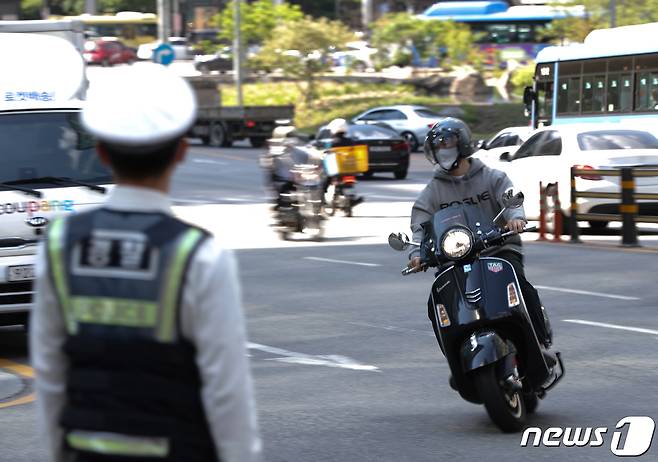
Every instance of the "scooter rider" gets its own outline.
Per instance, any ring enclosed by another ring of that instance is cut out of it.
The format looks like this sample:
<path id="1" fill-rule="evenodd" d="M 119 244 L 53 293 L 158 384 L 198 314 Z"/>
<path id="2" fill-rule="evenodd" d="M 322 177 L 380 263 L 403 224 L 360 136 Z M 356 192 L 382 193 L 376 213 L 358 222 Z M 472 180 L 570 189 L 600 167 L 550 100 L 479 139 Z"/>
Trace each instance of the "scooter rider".
<path id="1" fill-rule="evenodd" d="M 476 205 L 482 210 L 485 219 L 493 220 L 503 206 L 500 202 L 503 193 L 513 187 L 512 183 L 504 172 L 488 167 L 478 159 L 469 159 L 473 151 L 470 130 L 464 122 L 455 118 L 447 118 L 433 125 L 426 138 L 424 144 L 424 152 L 427 159 L 435 166 L 433 178 L 414 203 L 411 216 L 411 226 L 414 241 L 419 242 L 423 239 L 422 224 L 430 220 L 433 214 L 442 209 L 462 203 Z M 509 261 L 515 270 L 529 314 L 540 342 L 547 348 L 552 344 L 552 335 L 549 322 L 536 290 L 527 280 L 524 272 L 522 246 L 520 236 L 515 235 L 507 239 L 505 245 L 483 251 L 484 255 L 494 255 Z M 507 229 L 519 232 L 524 229 L 526 222 L 523 207 L 506 210 L 503 215 Z M 419 271 L 426 269 L 421 265 L 420 250 L 416 249 L 410 253 L 409 267 Z"/>
<path id="2" fill-rule="evenodd" d="M 330 144 L 327 148 L 340 147 L 353 146 L 356 144 L 356 140 L 348 136 L 348 125 L 346 120 L 342 118 L 336 118 L 329 123 L 327 127 L 329 129 L 331 136 Z M 364 200 L 363 196 L 358 196 L 351 202 L 353 207 L 359 204 Z M 329 178 L 326 185 L 325 190 L 326 191 L 333 178 Z"/>

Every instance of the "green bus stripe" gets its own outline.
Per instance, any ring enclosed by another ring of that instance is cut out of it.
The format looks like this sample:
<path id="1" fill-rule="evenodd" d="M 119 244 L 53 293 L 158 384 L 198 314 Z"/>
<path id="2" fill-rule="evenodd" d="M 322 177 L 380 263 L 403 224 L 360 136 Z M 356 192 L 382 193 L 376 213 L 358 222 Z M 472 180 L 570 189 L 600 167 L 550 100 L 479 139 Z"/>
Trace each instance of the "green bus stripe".
<path id="1" fill-rule="evenodd" d="M 64 247 L 63 243 L 64 235 L 64 220 L 61 218 L 56 220 L 50 225 L 48 233 L 48 251 L 50 256 L 51 270 L 56 290 L 66 322 L 67 330 L 71 335 L 77 332 L 77 325 L 70 309 L 70 301 L 66 279 L 66 274 L 64 266 Z"/>
<path id="2" fill-rule="evenodd" d="M 175 316 L 177 311 L 178 295 L 183 282 L 183 272 L 190 254 L 203 235 L 200 230 L 194 229 L 190 229 L 182 236 L 175 252 L 176 253 L 169 268 L 167 277 L 164 281 L 164 294 L 162 300 L 162 316 L 158 332 L 158 338 L 162 341 L 172 341 L 174 338 L 174 332 Z"/>
<path id="3" fill-rule="evenodd" d="M 169 445 L 167 440 L 163 438 L 142 438 L 130 436 L 95 435 L 77 434 L 72 433 L 67 436 L 67 441 L 71 448 L 80 450 L 109 455 L 113 455 L 151 457 L 166 457 L 169 452 Z"/>

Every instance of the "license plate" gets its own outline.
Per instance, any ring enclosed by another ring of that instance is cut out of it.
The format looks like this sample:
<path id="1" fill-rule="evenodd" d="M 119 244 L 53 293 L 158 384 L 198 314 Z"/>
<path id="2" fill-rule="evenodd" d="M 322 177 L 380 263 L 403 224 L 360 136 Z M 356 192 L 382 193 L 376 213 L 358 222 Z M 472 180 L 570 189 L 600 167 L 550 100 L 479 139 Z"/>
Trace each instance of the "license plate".
<path id="1" fill-rule="evenodd" d="M 392 149 L 388 146 L 372 146 L 368 149 L 372 152 L 388 152 Z"/>
<path id="2" fill-rule="evenodd" d="M 29 280 L 33 280 L 35 277 L 34 265 L 30 264 L 31 265 L 22 265 L 12 266 L 8 267 L 7 281 L 11 282 Z"/>

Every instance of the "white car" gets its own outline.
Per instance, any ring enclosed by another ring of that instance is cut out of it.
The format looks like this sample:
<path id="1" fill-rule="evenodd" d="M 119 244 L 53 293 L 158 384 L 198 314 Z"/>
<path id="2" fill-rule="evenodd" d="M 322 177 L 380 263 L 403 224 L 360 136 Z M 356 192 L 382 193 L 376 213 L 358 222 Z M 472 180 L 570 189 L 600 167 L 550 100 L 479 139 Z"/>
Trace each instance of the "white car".
<path id="1" fill-rule="evenodd" d="M 515 153 L 486 163 L 507 173 L 517 189 L 522 190 L 526 197 L 524 208 L 529 219 L 539 219 L 539 183 L 548 184 L 557 183 L 562 212 L 566 216 L 570 215 L 570 168 L 575 165 L 582 169 L 595 169 L 618 168 L 626 166 L 639 167 L 654 167 L 658 165 L 658 140 L 651 131 L 619 124 L 602 123 L 552 126 L 537 129 Z M 576 190 L 580 192 L 620 192 L 620 177 L 591 175 L 593 176 L 576 178 Z M 578 213 L 618 213 L 620 200 L 599 198 L 577 198 Z M 641 177 L 635 179 L 637 193 L 658 193 L 658 177 Z M 658 215 L 658 201 L 638 201 L 641 214 Z M 590 227 L 605 227 L 608 222 L 591 220 Z"/>
<path id="2" fill-rule="evenodd" d="M 174 59 L 181 60 L 189 59 L 191 55 L 186 37 L 169 37 L 169 43 L 172 47 L 174 51 Z M 162 43 L 158 41 L 140 45 L 137 51 L 137 57 L 142 60 L 152 60 L 153 50 Z"/>
<path id="3" fill-rule="evenodd" d="M 404 137 L 409 145 L 412 152 L 421 148 L 428 131 L 436 123 L 446 118 L 431 109 L 423 106 L 407 105 L 395 105 L 393 106 L 379 107 L 373 108 L 356 116 L 352 121 L 354 123 L 384 123 L 388 125 Z"/>
<path id="4" fill-rule="evenodd" d="M 498 133 L 488 140 L 480 140 L 478 143 L 479 149 L 472 155 L 486 163 L 492 161 L 499 160 L 500 156 L 506 153 L 509 155 L 514 154 L 519 147 L 528 139 L 533 130 L 531 126 L 519 126 L 515 127 L 509 127 L 499 131 Z"/>

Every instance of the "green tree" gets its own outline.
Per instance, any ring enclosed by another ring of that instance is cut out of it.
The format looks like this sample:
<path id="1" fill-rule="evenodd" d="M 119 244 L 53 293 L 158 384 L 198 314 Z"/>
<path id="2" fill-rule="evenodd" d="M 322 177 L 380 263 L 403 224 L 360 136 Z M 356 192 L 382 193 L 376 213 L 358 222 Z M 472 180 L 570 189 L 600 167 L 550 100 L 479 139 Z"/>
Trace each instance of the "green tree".
<path id="1" fill-rule="evenodd" d="M 372 44 L 380 50 L 376 57 L 381 65 L 399 64 L 403 62 L 409 64 L 413 46 L 421 59 L 436 57 L 443 58 L 443 65 L 452 66 L 466 63 L 475 65 L 480 61 L 479 52 L 473 45 L 475 41 L 475 37 L 468 26 L 450 21 L 421 20 L 407 13 L 396 13 L 386 15 L 375 22 L 372 27 Z"/>
<path id="2" fill-rule="evenodd" d="M 251 61 L 252 67 L 268 70 L 280 69 L 286 76 L 298 81 L 306 104 L 311 106 L 316 96 L 316 81 L 319 74 L 328 70 L 330 66 L 328 56 L 334 50 L 343 46 L 348 42 L 355 39 L 354 35 L 343 23 L 336 21 L 330 21 L 325 18 L 316 19 L 306 17 L 299 20 L 284 22 L 276 26 L 256 57 Z"/>
<path id="3" fill-rule="evenodd" d="M 252 3 L 242 2 L 241 9 L 241 40 L 247 44 L 260 44 L 271 36 L 276 26 L 282 22 L 289 22 L 299 20 L 304 16 L 299 5 L 292 5 L 284 2 L 276 6 L 272 0 L 257 0 Z M 231 0 L 219 14 L 212 19 L 219 29 L 219 38 L 229 42 L 233 40 L 234 34 L 234 16 L 235 0 Z"/>
<path id="4" fill-rule="evenodd" d="M 99 13 L 114 13 L 121 11 L 156 12 L 157 7 L 156 0 L 99 0 L 97 3 L 97 9 Z M 55 15 L 78 15 L 84 13 L 85 4 L 85 0 L 49 0 L 48 3 L 51 13 Z M 23 19 L 40 19 L 41 9 L 44 0 L 21 0 L 21 15 Z"/>
<path id="5" fill-rule="evenodd" d="M 21 11 L 20 15 L 21 19 L 29 20 L 34 19 L 41 19 L 41 14 L 40 10 L 42 5 L 42 0 L 21 0 Z"/>
<path id="6" fill-rule="evenodd" d="M 572 15 L 560 20 L 553 21 L 544 31 L 544 35 L 549 37 L 554 42 L 560 44 L 567 42 L 582 42 L 588 33 L 595 29 L 610 27 L 610 0 L 577 0 L 568 4 L 560 3 L 555 6 L 571 6 L 582 5 L 585 13 L 583 17 Z M 620 26 L 645 23 L 658 21 L 658 0 L 645 0 L 641 1 L 616 1 L 616 25 Z"/>

